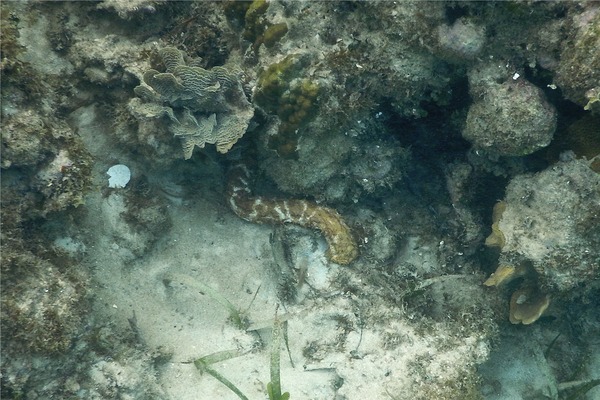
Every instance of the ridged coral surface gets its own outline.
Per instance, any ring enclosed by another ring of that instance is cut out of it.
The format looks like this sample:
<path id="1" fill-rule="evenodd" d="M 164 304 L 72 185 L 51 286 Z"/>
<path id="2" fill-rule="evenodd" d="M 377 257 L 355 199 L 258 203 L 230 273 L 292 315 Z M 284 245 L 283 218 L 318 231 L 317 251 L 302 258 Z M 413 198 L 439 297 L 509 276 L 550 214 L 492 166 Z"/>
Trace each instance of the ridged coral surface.
<path id="1" fill-rule="evenodd" d="M 183 52 L 169 46 L 158 50 L 167 71 L 162 73 L 152 69 L 145 72 L 143 79 L 146 86 L 138 86 L 135 90 L 144 102 L 134 99 L 130 103 L 131 113 L 139 119 L 158 118 L 165 116 L 169 118 L 169 128 L 173 135 L 181 140 L 184 158 L 189 160 L 195 147 L 203 148 L 207 144 L 215 144 L 219 153 L 226 153 L 243 136 L 254 113 L 253 108 L 245 97 L 240 81 L 240 73 L 221 67 L 215 67 L 209 70 L 196 66 L 186 66 Z"/>

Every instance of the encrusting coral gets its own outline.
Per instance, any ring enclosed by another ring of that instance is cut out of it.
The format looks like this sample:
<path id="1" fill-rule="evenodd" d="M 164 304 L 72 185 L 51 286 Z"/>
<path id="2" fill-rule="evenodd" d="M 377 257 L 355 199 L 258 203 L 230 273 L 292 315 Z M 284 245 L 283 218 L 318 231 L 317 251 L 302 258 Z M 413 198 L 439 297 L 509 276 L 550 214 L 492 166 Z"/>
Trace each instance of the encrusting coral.
<path id="1" fill-rule="evenodd" d="M 146 71 L 143 77 L 145 83 L 133 89 L 138 97 L 130 100 L 128 107 L 136 119 L 141 120 L 168 117 L 168 130 L 181 140 L 185 160 L 191 158 L 195 146 L 203 148 L 206 143 L 215 144 L 219 153 L 226 153 L 243 136 L 254 113 L 253 108 L 245 96 L 241 83 L 241 72 L 221 67 L 215 67 L 209 70 L 196 66 L 186 65 L 184 53 L 171 46 L 159 50 L 159 54 L 166 68 L 166 72 L 162 73 L 153 69 Z"/>

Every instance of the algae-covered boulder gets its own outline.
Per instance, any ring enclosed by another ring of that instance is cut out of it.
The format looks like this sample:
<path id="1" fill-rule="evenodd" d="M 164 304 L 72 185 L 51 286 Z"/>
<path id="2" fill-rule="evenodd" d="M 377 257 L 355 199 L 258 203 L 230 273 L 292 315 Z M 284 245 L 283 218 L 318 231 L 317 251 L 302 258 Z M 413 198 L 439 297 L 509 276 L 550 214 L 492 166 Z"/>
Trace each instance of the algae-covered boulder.
<path id="1" fill-rule="evenodd" d="M 437 30 L 440 51 L 442 56 L 450 61 L 457 62 L 463 62 L 475 59 L 481 52 L 486 40 L 485 33 L 485 27 L 476 24 L 472 21 L 465 18 L 459 18 L 451 25 L 444 24 L 439 26 Z"/>
<path id="2" fill-rule="evenodd" d="M 470 90 L 475 102 L 469 108 L 465 127 L 463 131 L 463 137 L 472 143 L 475 148 L 498 156 L 522 156 L 530 154 L 548 145 L 552 139 L 556 126 L 556 112 L 553 106 L 546 101 L 543 91 L 518 75 L 508 76 L 506 71 L 502 71 L 487 67 L 480 71 L 475 71 L 470 74 Z M 504 82 L 498 83 L 492 79 L 498 76 Z"/>
<path id="3" fill-rule="evenodd" d="M 492 231 L 485 244 L 500 249 L 500 263 L 495 272 L 484 282 L 485 286 L 507 286 L 513 291 L 510 300 L 509 318 L 511 323 L 529 325 L 538 320 L 554 300 L 559 299 L 587 298 L 598 290 L 598 274 L 600 270 L 600 175 L 593 170 L 587 160 L 568 159 L 567 155 L 562 155 L 565 160 L 535 175 L 517 175 L 507 186 L 505 199 L 494 206 Z"/>
<path id="4" fill-rule="evenodd" d="M 547 292 L 564 292 L 583 286 L 598 278 L 600 267 L 600 190 L 600 174 L 593 171 L 585 160 L 572 160 L 559 163 L 535 175 L 521 175 L 514 178 L 507 187 L 505 200 L 506 208 L 499 219 L 498 226 L 505 238 L 505 243 L 501 250 L 501 258 L 515 265 L 531 265 L 535 271 L 541 287 Z"/>
<path id="5" fill-rule="evenodd" d="M 590 100 L 586 94 L 589 90 L 597 88 L 600 82 L 600 36 L 600 8 L 596 2 L 590 2 L 581 8 L 579 13 L 574 13 L 571 17 L 572 28 L 569 32 L 569 37 L 563 45 L 557 70 L 555 81 L 562 90 L 566 98 L 582 106 L 586 106 Z"/>

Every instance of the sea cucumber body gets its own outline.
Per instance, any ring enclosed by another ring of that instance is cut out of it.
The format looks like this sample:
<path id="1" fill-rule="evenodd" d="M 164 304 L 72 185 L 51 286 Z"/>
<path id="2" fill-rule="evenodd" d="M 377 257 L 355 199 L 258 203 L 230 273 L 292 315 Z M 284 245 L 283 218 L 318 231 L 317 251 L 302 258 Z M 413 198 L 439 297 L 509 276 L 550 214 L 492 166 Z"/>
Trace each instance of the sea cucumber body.
<path id="1" fill-rule="evenodd" d="M 336 210 L 318 205 L 310 201 L 295 199 L 286 200 L 282 199 L 270 199 L 259 196 L 254 196 L 250 188 L 250 172 L 246 166 L 241 163 L 230 168 L 228 183 L 228 198 L 231 209 L 241 218 L 251 222 L 277 224 L 293 223 L 301 226 L 318 230 L 322 232 L 329 246 L 327 256 L 330 261 L 343 265 L 350 264 L 358 255 L 358 248 L 350 229 Z"/>

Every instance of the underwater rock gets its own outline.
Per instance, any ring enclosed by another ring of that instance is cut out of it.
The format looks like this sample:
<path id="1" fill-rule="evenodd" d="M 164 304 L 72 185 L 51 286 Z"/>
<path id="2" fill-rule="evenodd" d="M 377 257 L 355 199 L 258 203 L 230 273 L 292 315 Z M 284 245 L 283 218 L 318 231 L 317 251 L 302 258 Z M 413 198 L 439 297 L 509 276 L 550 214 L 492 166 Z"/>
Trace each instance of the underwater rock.
<path id="1" fill-rule="evenodd" d="M 597 3 L 592 2 L 582 5 L 579 13 L 574 12 L 572 16 L 572 28 L 569 32 L 569 38 L 562 44 L 559 64 L 556 72 L 555 83 L 563 90 L 565 97 L 583 107 L 587 105 L 590 100 L 586 98 L 586 92 L 593 88 L 597 88 L 600 81 L 600 38 L 600 8 Z"/>
<path id="2" fill-rule="evenodd" d="M 598 228 L 600 220 L 600 174 L 595 173 L 586 160 L 572 160 L 559 163 L 535 175 L 521 175 L 514 178 L 507 187 L 505 200 L 507 205 L 498 226 L 506 238 L 506 243 L 501 252 L 501 258 L 530 261 L 539 276 L 541 286 L 550 291 L 565 292 L 590 282 L 598 274 L 600 255 L 600 232 Z"/>
<path id="3" fill-rule="evenodd" d="M 39 197 L 37 212 L 44 216 L 49 212 L 63 210 L 71 206 L 77 206 L 83 204 L 83 197 L 90 183 L 91 165 L 91 158 L 80 139 L 69 127 L 64 121 L 51 118 L 46 118 L 32 110 L 25 110 L 11 116 L 4 121 L 2 136 L 2 168 L 7 170 L 11 168 L 17 173 L 30 175 L 30 187 Z"/>
<path id="4" fill-rule="evenodd" d="M 594 289 L 592 284 L 600 269 L 600 233 L 598 229 L 600 218 L 600 174 L 593 171 L 589 161 L 570 159 L 559 163 L 535 175 L 519 175 L 512 179 L 507 188 L 505 199 L 494 206 L 492 231 L 485 244 L 490 247 L 498 247 L 500 251 L 500 266 L 483 284 L 487 286 L 503 286 L 517 278 L 523 278 L 510 300 L 510 321 L 515 324 L 530 324 L 536 321 L 548 307 L 551 296 L 574 297 L 581 296 Z"/>
<path id="5" fill-rule="evenodd" d="M 12 248 L 4 251 L 3 279 L 2 310 L 2 319 L 3 335 L 10 336 L 11 352 L 23 350 L 49 354 L 66 351 L 81 329 L 81 323 L 86 303 L 86 278 L 83 273 L 71 268 L 59 267 L 23 249 Z"/>
<path id="6" fill-rule="evenodd" d="M 598 229 L 600 218 L 600 175 L 591 169 L 588 161 L 573 159 L 561 162 L 535 175 L 519 175 L 509 183 L 504 201 L 505 209 L 500 216 L 496 214 L 494 224 L 497 231 L 503 235 L 505 242 L 500 251 L 500 265 L 484 284 L 488 286 L 498 286 L 520 277 L 525 277 L 521 287 L 514 292 L 510 304 L 511 323 L 530 324 L 539 318 L 549 305 L 551 295 L 560 295 L 564 297 L 585 296 L 587 292 L 595 290 L 592 284 L 600 269 L 600 233 Z"/>
<path id="7" fill-rule="evenodd" d="M 45 158 L 44 148 L 48 146 L 47 140 L 48 128 L 40 115 L 32 110 L 22 110 L 16 114 L 4 119 L 3 123 L 2 140 L 2 167 L 7 168 L 11 166 L 33 166 Z"/>
<path id="8" fill-rule="evenodd" d="M 465 18 L 459 18 L 451 26 L 444 24 L 437 28 L 439 45 L 443 55 L 451 61 L 466 61 L 475 59 L 479 54 L 483 47 L 486 39 L 485 34 L 485 28 L 477 25 L 471 21 Z"/>
<path id="9" fill-rule="evenodd" d="M 502 156 L 522 156 L 530 154 L 548 145 L 552 139 L 556 126 L 556 112 L 553 106 L 547 102 L 542 91 L 531 83 L 520 77 L 516 79 L 506 76 L 502 77 L 503 82 L 498 84 L 484 72 L 476 71 L 470 75 L 470 91 L 475 100 L 469 109 L 465 127 L 463 131 L 463 137 L 472 143 L 476 149 Z M 497 71 L 492 70 L 493 76 L 497 76 Z"/>

